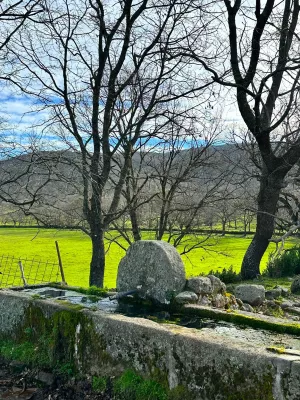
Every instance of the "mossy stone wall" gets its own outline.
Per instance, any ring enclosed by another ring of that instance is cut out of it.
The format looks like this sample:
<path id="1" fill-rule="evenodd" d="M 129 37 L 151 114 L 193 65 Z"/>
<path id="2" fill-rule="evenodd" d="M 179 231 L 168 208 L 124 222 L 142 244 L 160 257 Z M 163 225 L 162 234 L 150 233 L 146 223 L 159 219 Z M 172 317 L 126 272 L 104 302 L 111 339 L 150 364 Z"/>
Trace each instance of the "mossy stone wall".
<path id="1" fill-rule="evenodd" d="M 235 342 L 230 338 L 226 338 L 196 330 L 179 327 L 175 325 L 160 325 L 152 321 L 84 309 L 47 300 L 35 299 L 27 295 L 10 291 L 0 290 L 0 340 L 9 339 L 16 342 L 31 341 L 38 344 L 40 353 L 45 353 L 41 359 L 50 366 L 65 365 L 72 365 L 75 371 L 82 373 L 103 376 L 120 375 L 124 369 L 131 368 L 172 388 L 183 387 L 197 400 L 294 400 L 299 399 L 300 387 L 300 357 L 267 352 L 265 348 L 257 346 Z"/>

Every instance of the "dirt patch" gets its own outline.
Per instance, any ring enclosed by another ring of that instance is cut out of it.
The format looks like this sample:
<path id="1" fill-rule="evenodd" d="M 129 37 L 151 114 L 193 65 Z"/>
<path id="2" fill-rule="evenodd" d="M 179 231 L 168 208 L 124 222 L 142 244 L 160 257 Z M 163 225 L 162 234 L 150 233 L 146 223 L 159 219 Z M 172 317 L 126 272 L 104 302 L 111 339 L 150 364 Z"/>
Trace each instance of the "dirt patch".
<path id="1" fill-rule="evenodd" d="M 87 378 L 83 379 L 69 378 L 62 376 L 57 376 L 46 371 L 40 371 L 33 369 L 29 369 L 20 363 L 14 362 L 10 364 L 0 361 L 0 400 L 84 400 L 113 400 L 112 387 L 109 380 L 105 391 L 98 393 L 93 391 L 91 379 Z"/>

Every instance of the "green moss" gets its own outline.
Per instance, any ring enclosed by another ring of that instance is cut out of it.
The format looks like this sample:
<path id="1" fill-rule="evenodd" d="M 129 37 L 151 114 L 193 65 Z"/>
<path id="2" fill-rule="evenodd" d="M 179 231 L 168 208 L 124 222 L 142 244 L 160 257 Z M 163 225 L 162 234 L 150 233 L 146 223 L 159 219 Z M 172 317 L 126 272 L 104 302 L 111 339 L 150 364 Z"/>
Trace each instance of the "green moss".
<path id="1" fill-rule="evenodd" d="M 270 346 L 270 347 L 265 348 L 267 349 L 267 350 L 272 352 L 275 353 L 280 354 L 284 354 L 285 352 L 285 348 L 283 347 Z"/>
<path id="2" fill-rule="evenodd" d="M 75 366 L 71 363 L 63 363 L 65 364 L 57 365 L 54 369 L 54 373 L 58 375 L 61 375 L 65 377 L 71 377 L 75 375 L 76 373 L 74 367 Z"/>
<path id="3" fill-rule="evenodd" d="M 167 400 L 168 396 L 166 388 L 157 382 L 153 380 L 144 379 L 140 376 L 136 374 L 133 370 L 127 370 L 114 384 L 114 394 L 116 399 L 123 400 Z"/>
<path id="4" fill-rule="evenodd" d="M 107 384 L 107 379 L 108 378 L 104 377 L 93 376 L 92 381 L 92 387 L 93 391 L 98 392 L 103 392 L 106 390 Z"/>
<path id="5" fill-rule="evenodd" d="M 14 360 L 21 361 L 26 365 L 38 367 L 49 367 L 51 364 L 51 358 L 49 353 L 46 349 L 45 342 L 45 338 L 42 336 L 36 344 L 26 341 L 20 343 L 16 343 L 10 340 L 0 340 L 0 355 L 5 359 L 9 361 Z"/>
<path id="6" fill-rule="evenodd" d="M 38 294 L 33 294 L 32 297 L 34 299 L 41 299 L 41 296 Z"/>
<path id="7" fill-rule="evenodd" d="M 66 300 L 55 300 L 55 302 L 59 303 L 59 304 L 67 306 L 70 310 L 77 311 L 79 311 L 85 308 L 84 306 L 77 304 L 72 303 Z"/>

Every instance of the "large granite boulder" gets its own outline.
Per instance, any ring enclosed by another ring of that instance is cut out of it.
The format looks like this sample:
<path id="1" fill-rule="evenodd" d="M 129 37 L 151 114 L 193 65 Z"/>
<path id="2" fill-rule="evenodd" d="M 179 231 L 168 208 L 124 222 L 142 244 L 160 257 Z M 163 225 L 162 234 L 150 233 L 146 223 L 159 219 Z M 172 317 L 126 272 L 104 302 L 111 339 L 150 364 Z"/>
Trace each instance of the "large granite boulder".
<path id="1" fill-rule="evenodd" d="M 247 303 L 251 305 L 252 306 L 258 306 L 262 304 L 265 299 L 265 290 L 264 286 L 260 285 L 249 285 L 244 284 L 237 286 L 235 289 L 235 296 L 240 299 L 245 303 Z"/>
<path id="2" fill-rule="evenodd" d="M 184 265 L 178 252 L 173 246 L 166 242 L 153 240 L 134 242 L 129 248 L 125 256 L 121 261 L 119 265 L 117 279 L 117 290 L 120 292 L 126 292 L 139 288 L 138 295 L 143 298 L 147 298 L 162 304 L 169 304 L 171 297 L 183 290 L 186 282 Z"/>

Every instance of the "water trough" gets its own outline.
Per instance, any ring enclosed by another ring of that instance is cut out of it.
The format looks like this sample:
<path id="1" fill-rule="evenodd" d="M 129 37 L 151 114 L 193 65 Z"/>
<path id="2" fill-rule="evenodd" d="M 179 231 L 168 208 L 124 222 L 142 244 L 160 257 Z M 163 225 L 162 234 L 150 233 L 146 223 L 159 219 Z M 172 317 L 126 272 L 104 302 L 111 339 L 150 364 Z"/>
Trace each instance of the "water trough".
<path id="1" fill-rule="evenodd" d="M 126 368 L 132 368 L 145 375 L 167 382 L 170 388 L 181 386 L 186 388 L 187 397 L 202 400 L 249 400 L 280 399 L 294 400 L 299 399 L 300 385 L 299 377 L 300 363 L 298 337 L 235 327 L 231 324 L 215 322 L 205 319 L 199 329 L 181 326 L 173 323 L 158 323 L 152 320 L 138 317 L 134 318 L 119 313 L 123 310 L 100 308 L 107 300 L 100 300 L 90 309 L 87 301 L 81 302 L 83 307 L 69 303 L 64 299 L 84 298 L 75 292 L 44 287 L 39 290 L 39 295 L 26 289 L 22 291 L 0 290 L 0 335 L 2 339 L 9 337 L 17 341 L 24 337 L 24 331 L 32 331 L 34 341 L 46 334 L 52 335 L 53 351 L 56 357 L 66 357 L 75 364 L 78 371 L 82 373 L 101 375 L 116 375 Z M 291 350 L 273 353 L 266 349 L 272 347 L 285 348 Z M 55 292 L 59 295 L 57 299 L 45 297 Z M 193 319 L 189 317 L 184 320 L 189 325 Z"/>

